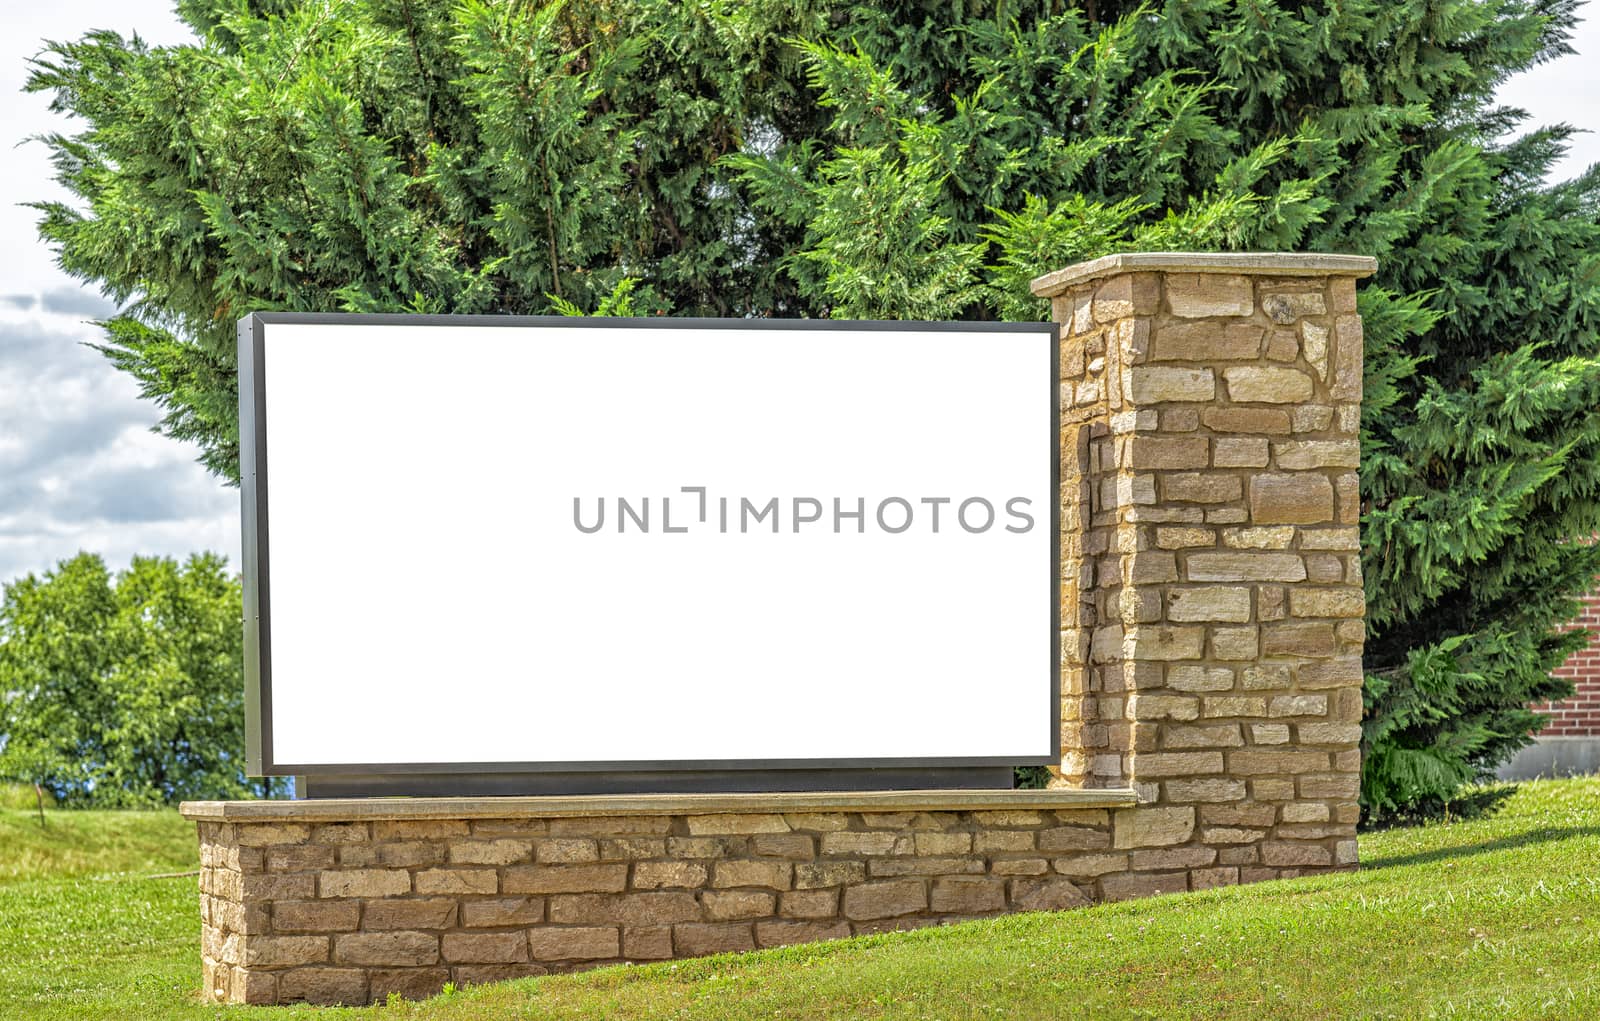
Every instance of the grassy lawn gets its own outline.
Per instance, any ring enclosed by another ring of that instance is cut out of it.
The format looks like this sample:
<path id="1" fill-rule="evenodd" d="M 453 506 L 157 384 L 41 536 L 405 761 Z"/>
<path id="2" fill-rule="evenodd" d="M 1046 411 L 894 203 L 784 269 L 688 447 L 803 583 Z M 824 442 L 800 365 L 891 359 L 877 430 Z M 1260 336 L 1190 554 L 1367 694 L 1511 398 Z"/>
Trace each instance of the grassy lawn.
<path id="1" fill-rule="evenodd" d="M 318 1008 L 220 1008 L 199 1004 L 198 923 L 194 877 L 141 878 L 194 867 L 194 833 L 172 813 L 50 813 L 46 831 L 26 811 L 0 811 L 0 1017 L 38 1019 L 244 1017 L 278 1019 L 369 1017 L 433 1019 L 524 1018 L 1233 1018 L 1600 1018 L 1600 779 L 1525 784 L 1489 818 L 1366 834 L 1360 873 L 1260 885 L 758 953 L 523 981 L 446 994 L 433 1000 L 357 1010 Z"/>

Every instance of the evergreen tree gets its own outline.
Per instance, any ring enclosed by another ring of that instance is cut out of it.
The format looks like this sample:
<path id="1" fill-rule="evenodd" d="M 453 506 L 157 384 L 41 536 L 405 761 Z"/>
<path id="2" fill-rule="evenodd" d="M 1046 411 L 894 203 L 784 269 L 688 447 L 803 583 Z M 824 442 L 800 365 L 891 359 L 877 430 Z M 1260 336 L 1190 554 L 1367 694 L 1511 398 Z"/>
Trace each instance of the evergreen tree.
<path id="1" fill-rule="evenodd" d="M 1600 170 L 1552 187 L 1542 182 L 1571 129 L 1545 126 L 1503 142 L 1525 115 L 1493 105 L 1493 89 L 1509 75 L 1565 51 L 1577 0 L 1185 0 L 1156 5 L 985 0 L 880 5 L 768 0 L 687 5 L 665 0 L 181 0 L 200 44 L 160 49 L 104 32 L 48 47 L 30 81 L 86 127 L 51 139 L 60 178 L 84 206 L 44 204 L 42 228 L 66 268 L 127 305 L 107 326 L 106 353 L 166 409 L 165 431 L 200 443 L 208 467 L 229 478 L 237 473 L 232 321 L 252 310 L 535 312 L 609 307 L 694 315 L 1042 318 L 1026 280 L 1071 262 L 1122 249 L 1283 249 L 1374 254 L 1381 269 L 1360 295 L 1368 346 L 1363 432 L 1364 563 L 1369 599 L 1365 804 L 1378 814 L 1437 802 L 1508 757 L 1539 723 L 1526 704 L 1565 692 L 1548 673 L 1580 639 L 1553 633 L 1600 570 L 1600 547 L 1577 541 L 1600 528 Z"/>

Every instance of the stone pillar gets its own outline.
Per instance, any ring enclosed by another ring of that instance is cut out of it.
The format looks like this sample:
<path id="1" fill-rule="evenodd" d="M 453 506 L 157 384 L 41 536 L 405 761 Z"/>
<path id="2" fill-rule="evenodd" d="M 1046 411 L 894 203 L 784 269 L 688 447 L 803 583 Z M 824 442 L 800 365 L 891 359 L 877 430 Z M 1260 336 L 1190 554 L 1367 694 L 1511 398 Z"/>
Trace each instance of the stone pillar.
<path id="1" fill-rule="evenodd" d="M 1060 394 L 1063 432 L 1063 786 L 1135 788 L 1151 827 L 1118 825 L 1119 846 L 1136 847 L 1140 829 L 1159 830 L 1164 867 L 1191 870 L 1193 887 L 1352 864 L 1356 861 L 1364 599 L 1359 558 L 1358 436 L 1362 379 L 1362 334 L 1354 283 L 1376 269 L 1371 258 L 1338 255 L 1135 253 L 1105 257 L 1036 279 L 1033 293 L 1048 298 L 1063 332 Z"/>

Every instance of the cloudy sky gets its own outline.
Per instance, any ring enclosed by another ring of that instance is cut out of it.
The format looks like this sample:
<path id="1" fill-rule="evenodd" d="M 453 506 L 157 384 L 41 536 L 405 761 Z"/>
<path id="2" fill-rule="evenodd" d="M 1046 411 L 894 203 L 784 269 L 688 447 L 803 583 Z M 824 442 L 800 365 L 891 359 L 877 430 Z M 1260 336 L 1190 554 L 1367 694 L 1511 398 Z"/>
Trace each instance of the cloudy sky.
<path id="1" fill-rule="evenodd" d="M 86 345 L 99 339 L 90 321 L 112 312 L 110 304 L 61 273 L 34 233 L 37 214 L 20 203 L 66 196 L 52 183 L 45 147 L 25 138 L 60 126 L 43 97 L 22 95 L 26 60 L 37 53 L 40 40 L 74 38 L 95 27 L 137 33 L 156 44 L 182 41 L 188 35 L 172 15 L 169 0 L 56 0 L 42 5 L 7 3 L 0 10 L 0 117 L 0 135 L 15 144 L 0 173 L 0 359 L 0 582 L 45 569 L 82 549 L 102 553 L 113 568 L 124 566 L 135 552 L 182 556 L 200 548 L 218 551 L 239 562 L 238 492 L 222 486 L 194 462 L 196 450 L 150 432 L 160 413 L 138 398 L 133 382 Z M 1600 13 L 1599 9 L 1574 40 L 1580 53 L 1537 69 L 1508 84 L 1501 99 L 1529 110 L 1539 122 L 1564 122 L 1600 128 L 1594 105 L 1600 86 Z M 1600 158 L 1600 135 L 1582 135 L 1556 176 L 1569 177 Z"/>

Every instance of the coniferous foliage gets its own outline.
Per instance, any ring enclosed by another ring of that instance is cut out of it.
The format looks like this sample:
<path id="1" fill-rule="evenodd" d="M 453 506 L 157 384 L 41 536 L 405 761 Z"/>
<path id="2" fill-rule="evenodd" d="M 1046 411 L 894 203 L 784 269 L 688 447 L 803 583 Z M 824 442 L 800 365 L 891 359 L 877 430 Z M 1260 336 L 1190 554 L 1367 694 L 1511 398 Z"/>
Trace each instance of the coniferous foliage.
<path id="1" fill-rule="evenodd" d="M 652 315 L 1042 318 L 1026 281 L 1049 269 L 1118 249 L 1281 249 L 1374 254 L 1381 269 L 1360 295 L 1368 345 L 1363 431 L 1364 564 L 1370 605 L 1364 802 L 1378 814 L 1437 802 L 1523 745 L 1538 721 L 1525 705 L 1565 691 L 1549 674 L 1577 639 L 1553 634 L 1600 569 L 1600 548 L 1580 541 L 1600 528 L 1600 171 L 1553 187 L 1542 180 L 1570 131 L 1558 125 L 1515 136 L 1522 113 L 1493 106 L 1492 91 L 1506 76 L 1564 51 L 1577 0 L 1348 0 L 1339 4 L 1201 0 L 1160 4 L 1021 2 L 853 4 L 812 1 L 688 4 L 665 0 L 181 0 L 199 44 L 161 49 L 103 32 L 47 48 L 29 83 L 86 126 L 51 140 L 60 178 L 83 205 L 44 204 L 41 230 L 68 269 L 127 305 L 107 327 L 106 353 L 167 410 L 166 431 L 198 442 L 214 472 L 237 474 L 232 322 L 250 310 L 532 312 L 624 309 Z"/>

